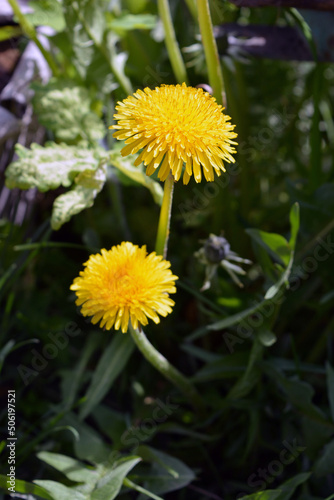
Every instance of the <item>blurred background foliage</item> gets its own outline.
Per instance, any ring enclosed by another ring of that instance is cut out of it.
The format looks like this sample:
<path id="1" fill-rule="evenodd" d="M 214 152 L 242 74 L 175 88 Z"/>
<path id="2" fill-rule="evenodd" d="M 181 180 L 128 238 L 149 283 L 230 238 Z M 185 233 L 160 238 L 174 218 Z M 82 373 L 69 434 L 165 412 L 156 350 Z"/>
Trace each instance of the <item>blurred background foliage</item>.
<path id="1" fill-rule="evenodd" d="M 109 130 L 116 102 L 139 88 L 176 83 L 164 43 L 164 33 L 156 2 L 148 0 L 45 0 L 29 2 L 32 9 L 6 36 L 18 37 L 20 50 L 23 54 L 31 29 L 43 41 L 51 66 L 50 81 L 31 83 L 33 114 L 45 130 L 42 145 L 20 144 L 6 174 L 7 187 L 17 196 L 11 213 L 1 218 L 1 279 L 0 365 L 2 381 L 1 498 L 6 498 L 7 450 L 7 389 L 16 389 L 17 461 L 17 498 L 75 499 L 150 498 L 180 499 L 272 499 L 329 500 L 334 490 L 334 423 L 333 316 L 334 292 L 333 234 L 334 194 L 334 70 L 332 62 L 302 60 L 286 59 L 251 56 L 243 44 L 233 44 L 233 36 L 216 31 L 227 96 L 227 110 L 238 133 L 238 160 L 216 184 L 176 184 L 168 255 L 174 273 L 180 277 L 174 312 L 160 324 L 147 326 L 148 337 L 175 366 L 193 379 L 207 404 L 207 415 L 198 416 L 175 389 L 141 358 L 126 335 L 100 331 L 81 316 L 68 287 L 90 254 L 128 239 L 153 251 L 162 192 L 159 182 L 133 166 L 133 159 L 122 158 Z M 311 18 L 292 8 L 247 8 L 221 0 L 210 0 L 213 25 L 267 26 L 268 32 L 275 27 L 292 27 L 307 40 L 310 50 L 319 46 L 319 18 L 313 32 Z M 208 83 L 205 58 L 195 14 L 195 2 L 170 0 L 173 23 L 192 86 Z M 200 292 L 206 269 L 194 255 L 211 233 L 224 236 L 241 257 L 252 261 L 239 289 L 223 268 L 218 268 L 208 291 Z M 13 224 L 20 197 L 18 189 L 33 189 L 34 199 L 28 218 Z M 45 37 L 38 32 L 40 25 L 52 28 Z M 292 459 L 287 463 L 280 458 L 285 448 Z"/>

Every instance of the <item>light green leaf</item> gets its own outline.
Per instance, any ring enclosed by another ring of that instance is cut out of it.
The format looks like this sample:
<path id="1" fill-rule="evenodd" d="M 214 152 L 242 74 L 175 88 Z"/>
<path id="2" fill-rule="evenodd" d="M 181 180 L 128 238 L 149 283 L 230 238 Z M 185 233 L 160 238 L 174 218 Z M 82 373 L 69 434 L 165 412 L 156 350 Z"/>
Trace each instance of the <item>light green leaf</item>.
<path id="1" fill-rule="evenodd" d="M 57 0 L 30 0 L 29 5 L 33 10 L 33 13 L 26 13 L 25 16 L 28 21 L 35 26 L 49 26 L 53 28 L 59 32 L 64 30 L 65 26 L 65 21 L 62 10 L 61 3 Z"/>
<path id="2" fill-rule="evenodd" d="M 320 477 L 332 474 L 334 473 L 334 439 L 329 444 L 325 446 L 322 456 L 319 458 L 315 464 L 314 469 L 317 476 Z"/>
<path id="3" fill-rule="evenodd" d="M 334 422 L 334 371 L 332 367 L 328 362 L 326 366 L 327 378 L 327 386 L 328 396 L 330 407 L 332 419 Z"/>
<path id="4" fill-rule="evenodd" d="M 117 31 L 122 31 L 138 29 L 142 29 L 151 30 L 155 28 L 157 21 L 157 17 L 153 15 L 149 14 L 131 15 L 133 14 L 126 14 L 122 16 L 111 20 L 109 24 L 110 29 Z"/>
<path id="5" fill-rule="evenodd" d="M 281 485 L 279 486 L 280 494 L 277 498 L 277 500 L 290 500 L 290 499 L 294 493 L 297 487 L 307 481 L 312 474 L 313 473 L 300 473 L 290 479 L 286 481 Z"/>
<path id="6" fill-rule="evenodd" d="M 121 172 L 133 181 L 144 186 L 149 189 L 154 199 L 157 204 L 161 205 L 163 196 L 163 190 L 160 184 L 152 179 L 151 177 L 147 176 L 143 168 L 134 166 L 133 163 L 136 157 L 137 156 L 132 155 L 127 157 L 122 157 L 120 152 L 112 151 L 114 152 L 110 152 L 110 163 Z"/>
<path id="7" fill-rule="evenodd" d="M 6 171 L 6 186 L 10 189 L 16 188 L 23 189 L 27 189 L 35 187 L 42 192 L 62 186 L 67 187 L 73 183 L 78 175 L 84 173 L 88 176 L 95 172 L 98 168 L 101 160 L 99 154 L 93 150 L 78 146 L 68 146 L 65 144 L 56 144 L 52 142 L 47 142 L 44 147 L 33 143 L 30 150 L 17 143 L 15 150 L 20 159 L 11 163 Z"/>
<path id="8" fill-rule="evenodd" d="M 74 482 L 95 484 L 99 478 L 95 470 L 89 468 L 83 463 L 68 456 L 60 454 L 49 452 L 44 451 L 37 453 L 37 457 L 41 460 L 45 462 L 64 474 L 67 478 Z"/>
<path id="9" fill-rule="evenodd" d="M 294 250 L 296 245 L 297 237 L 299 229 L 300 223 L 300 213 L 299 204 L 295 203 L 292 207 L 290 211 L 290 218 L 291 232 L 291 236 L 289 242 L 289 244 L 292 250 Z"/>
<path id="10" fill-rule="evenodd" d="M 67 487 L 60 483 L 50 480 L 36 480 L 33 482 L 40 486 L 49 492 L 53 499 L 54 500 L 86 500 L 86 496 L 72 488 Z"/>
<path id="11" fill-rule="evenodd" d="M 266 305 L 266 301 L 260 301 L 256 305 L 244 310 L 237 313 L 212 324 L 207 327 L 208 330 L 220 330 L 241 322 L 249 316 L 253 314 L 259 310 Z"/>
<path id="12" fill-rule="evenodd" d="M 104 476 L 99 482 L 96 489 L 92 492 L 91 496 L 91 500 L 112 500 L 117 497 L 118 494 L 121 489 L 124 479 L 130 471 L 134 468 L 137 463 L 141 461 L 141 457 L 131 457 L 131 456 L 119 461 L 117 466 Z"/>
<path id="13" fill-rule="evenodd" d="M 249 235 L 275 259 L 279 261 L 283 265 L 287 266 L 290 258 L 290 253 L 291 253 L 289 245 L 286 239 L 282 236 L 278 234 L 274 233 L 270 233 L 255 229 L 246 229 L 246 233 Z"/>
<path id="14" fill-rule="evenodd" d="M 101 165 L 98 170 L 90 174 L 86 173 L 83 175 L 77 177 L 76 182 L 81 183 L 76 185 L 73 189 L 57 197 L 54 203 L 51 220 L 51 225 L 52 229 L 57 230 L 65 223 L 69 221 L 72 216 L 79 213 L 83 210 L 92 206 L 97 195 L 103 188 L 106 178 L 106 169 L 105 165 Z"/>
<path id="15" fill-rule="evenodd" d="M 140 446 L 137 451 L 137 452 L 144 460 L 152 463 L 151 473 L 150 476 L 145 475 L 146 480 L 144 487 L 153 493 L 160 494 L 176 490 L 188 485 L 190 483 L 195 479 L 195 475 L 191 469 L 178 459 L 175 458 L 167 454 L 148 446 Z"/>
<path id="16" fill-rule="evenodd" d="M 150 498 L 154 499 L 155 500 L 164 500 L 163 498 L 158 496 L 144 488 L 134 483 L 127 478 L 126 477 L 123 481 L 124 486 L 125 486 L 145 495 Z"/>
<path id="17" fill-rule="evenodd" d="M 10 26 L 2 26 L 0 29 L 0 41 L 3 41 L 11 39 L 22 35 L 22 30 L 20 26 L 12 26 L 8 25 Z"/>
<path id="18" fill-rule="evenodd" d="M 94 57 L 95 49 L 97 45 L 102 47 L 103 38 L 106 26 L 103 6 L 107 4 L 102 0 L 70 0 L 64 0 L 62 2 L 66 24 L 66 32 L 69 37 L 74 56 L 73 61 L 77 70 L 83 79 L 87 74 L 88 68 Z"/>
<path id="19" fill-rule="evenodd" d="M 122 371 L 134 349 L 134 344 L 130 335 L 126 334 L 116 334 L 111 342 L 101 357 L 90 385 L 85 396 L 85 401 L 80 410 L 80 416 L 82 419 L 87 417 L 90 413 L 100 402 L 109 390 L 117 377 Z"/>
<path id="20" fill-rule="evenodd" d="M 30 494 L 35 495 L 46 500 L 54 500 L 53 496 L 52 496 L 42 487 L 38 486 L 35 484 L 24 481 L 23 480 L 15 479 L 15 491 L 18 493 Z M 8 485 L 7 483 L 8 477 L 4 475 L 0 475 L 0 488 L 8 492 Z"/>
<path id="21" fill-rule="evenodd" d="M 39 83 L 34 83 L 32 87 L 35 91 L 33 102 L 34 109 L 38 117 L 39 123 L 53 132 L 57 140 L 68 142 L 73 141 L 77 142 L 81 140 L 86 140 L 92 142 L 102 139 L 106 135 L 106 130 L 102 121 L 91 109 L 91 101 L 88 90 L 84 87 L 79 86 L 70 80 L 52 78 L 46 86 Z"/>

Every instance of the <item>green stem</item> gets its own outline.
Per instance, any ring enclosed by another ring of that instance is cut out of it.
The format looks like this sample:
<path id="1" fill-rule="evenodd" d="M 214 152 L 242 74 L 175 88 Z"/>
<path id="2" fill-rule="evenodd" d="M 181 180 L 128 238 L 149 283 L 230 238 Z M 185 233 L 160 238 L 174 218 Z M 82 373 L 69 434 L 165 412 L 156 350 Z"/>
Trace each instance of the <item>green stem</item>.
<path id="1" fill-rule="evenodd" d="M 175 77 L 179 84 L 185 83 L 188 84 L 188 79 L 186 70 L 179 47 L 176 37 L 171 16 L 168 0 L 158 0 L 158 9 L 159 15 L 163 23 L 165 35 L 165 41 L 169 57 L 173 70 Z"/>
<path id="2" fill-rule="evenodd" d="M 97 48 L 106 60 L 113 74 L 120 85 L 126 94 L 132 94 L 133 92 L 132 86 L 130 81 L 121 70 L 120 72 L 116 63 L 115 65 L 113 54 L 109 54 L 109 53 L 103 44 L 99 43 L 94 34 L 90 28 L 81 12 L 75 2 L 73 2 L 72 7 L 87 34 Z"/>
<path id="3" fill-rule="evenodd" d="M 186 0 L 187 5 L 190 12 L 193 18 L 197 21 L 197 9 L 196 0 Z"/>
<path id="4" fill-rule="evenodd" d="M 197 0 L 198 17 L 201 34 L 208 70 L 209 83 L 213 90 L 213 94 L 216 99 L 218 104 L 223 104 L 225 99 L 224 94 L 224 85 L 221 67 L 216 43 L 213 32 L 213 28 L 210 13 L 209 4 L 208 0 Z"/>
<path id="5" fill-rule="evenodd" d="M 166 258 L 167 252 L 169 233 L 173 195 L 174 185 L 174 176 L 170 173 L 164 184 L 164 191 L 163 200 L 161 208 L 155 250 L 158 255 L 163 255 L 164 258 Z"/>
<path id="6" fill-rule="evenodd" d="M 47 62 L 54 76 L 56 76 L 59 74 L 59 70 L 50 52 L 45 49 L 39 40 L 37 36 L 36 31 L 33 25 L 29 22 L 21 11 L 19 6 L 16 0 L 8 0 L 9 3 L 23 31 L 36 45 L 39 49 L 43 56 Z"/>
<path id="7" fill-rule="evenodd" d="M 162 374 L 166 378 L 176 386 L 185 396 L 193 406 L 196 409 L 203 411 L 203 402 L 197 391 L 190 381 L 183 375 L 172 365 L 169 362 L 148 340 L 143 330 L 134 329 L 130 322 L 129 330 L 136 345 L 148 362 Z"/>

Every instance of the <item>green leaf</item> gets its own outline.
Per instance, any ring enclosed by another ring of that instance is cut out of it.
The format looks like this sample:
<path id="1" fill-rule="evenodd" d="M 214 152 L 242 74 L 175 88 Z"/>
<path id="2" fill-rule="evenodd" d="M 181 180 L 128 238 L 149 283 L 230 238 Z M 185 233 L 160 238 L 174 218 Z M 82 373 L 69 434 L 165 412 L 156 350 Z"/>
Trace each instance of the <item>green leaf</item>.
<path id="1" fill-rule="evenodd" d="M 263 346 L 260 341 L 256 338 L 253 343 L 252 349 L 250 353 L 248 364 L 246 370 L 241 377 L 231 389 L 227 395 L 226 398 L 230 400 L 233 399 L 240 399 L 246 396 L 253 388 L 257 383 L 259 379 L 261 371 L 256 364 L 262 357 L 264 351 Z"/>
<path id="2" fill-rule="evenodd" d="M 22 35 L 22 30 L 20 26 L 2 26 L 0 29 L 0 42 L 2 41 L 9 40 L 11 39 Z"/>
<path id="3" fill-rule="evenodd" d="M 48 493 L 46 489 L 35 484 L 24 481 L 23 480 L 15 479 L 15 490 L 17 493 L 30 494 L 35 495 L 46 500 L 54 500 L 53 496 Z M 7 483 L 8 477 L 4 475 L 0 475 L 0 488 L 8 492 L 8 485 Z"/>
<path id="4" fill-rule="evenodd" d="M 289 244 L 292 250 L 294 250 L 296 245 L 298 232 L 299 231 L 300 221 L 300 213 L 299 204 L 295 202 L 290 211 L 290 216 L 291 234 L 289 242 Z"/>
<path id="5" fill-rule="evenodd" d="M 279 490 L 265 490 L 267 491 L 263 491 L 241 497 L 240 500 L 276 500 L 280 497 L 281 491 Z"/>
<path id="6" fill-rule="evenodd" d="M 164 500 L 163 498 L 158 496 L 144 488 L 134 483 L 127 478 L 126 477 L 123 481 L 124 486 L 125 486 L 145 495 L 155 500 Z"/>
<path id="7" fill-rule="evenodd" d="M 131 456 L 119 461 L 117 466 L 104 476 L 99 482 L 96 489 L 92 492 L 91 496 L 91 500 L 112 500 L 117 497 L 118 494 L 121 489 L 124 479 L 130 471 L 134 468 L 137 463 L 141 461 L 141 457 L 131 457 Z"/>
<path id="8" fill-rule="evenodd" d="M 247 365 L 248 356 L 246 352 L 234 352 L 230 354 L 223 356 L 218 360 L 208 363 L 201 368 L 191 379 L 195 382 L 200 382 L 212 380 L 216 380 L 222 378 L 235 378 L 243 374 L 246 369 Z"/>
<path id="9" fill-rule="evenodd" d="M 33 103 L 34 109 L 38 117 L 39 123 L 53 132 L 57 140 L 68 142 L 76 142 L 83 140 L 94 142 L 102 139 L 106 135 L 106 130 L 102 121 L 91 109 L 91 101 L 88 90 L 84 87 L 79 86 L 70 80 L 52 78 L 46 86 L 35 82 L 32 86 L 35 92 Z"/>
<path id="10" fill-rule="evenodd" d="M 69 221 L 73 215 L 80 213 L 83 210 L 92 206 L 97 195 L 102 189 L 106 180 L 106 170 L 105 165 L 101 165 L 98 170 L 90 174 L 85 174 L 85 176 L 78 177 L 76 181 L 82 183 L 81 185 L 77 184 L 73 189 L 57 197 L 54 203 L 51 220 L 51 225 L 52 229 L 57 230 L 65 223 Z"/>
<path id="11" fill-rule="evenodd" d="M 33 9 L 33 13 L 26 13 L 25 17 L 32 25 L 37 26 L 50 26 L 55 30 L 59 32 L 64 30 L 65 26 L 65 21 L 62 10 L 61 3 L 57 0 L 30 0 L 29 7 Z"/>
<path id="12" fill-rule="evenodd" d="M 47 142 L 44 147 L 33 143 L 30 150 L 17 143 L 15 150 L 19 159 L 11 163 L 6 171 L 6 186 L 10 189 L 16 188 L 23 189 L 27 189 L 35 187 L 42 192 L 49 190 L 58 188 L 60 186 L 68 187 L 75 181 L 77 176 L 81 173 L 88 175 L 95 172 L 98 168 L 101 160 L 99 155 L 95 150 L 91 150 L 80 146 L 69 146 L 65 144 L 56 144 L 52 142 Z"/>
<path id="13" fill-rule="evenodd" d="M 191 469 L 178 459 L 175 458 L 167 454 L 148 446 L 140 446 L 137 451 L 137 452 L 144 460 L 152 463 L 151 473 L 149 477 L 145 474 L 146 481 L 145 484 L 145 488 L 154 493 L 159 494 L 165 493 L 185 487 L 195 479 L 195 475 Z"/>
<path id="14" fill-rule="evenodd" d="M 73 488 L 67 487 L 60 483 L 50 480 L 36 480 L 33 482 L 40 486 L 49 492 L 53 500 L 86 500 L 86 496 Z"/>
<path id="15" fill-rule="evenodd" d="M 92 415 L 94 419 L 97 423 L 102 432 L 112 440 L 113 444 L 113 448 L 118 449 L 122 448 L 122 437 L 124 433 L 127 429 L 127 421 L 125 415 L 122 414 L 103 405 L 98 405 L 94 410 Z"/>
<path id="16" fill-rule="evenodd" d="M 134 344 L 130 335 L 126 334 L 116 334 L 111 342 L 101 357 L 90 385 L 85 396 L 85 401 L 80 410 L 79 414 L 82 419 L 87 417 L 91 412 L 100 402 L 109 390 L 117 377 L 122 371 L 134 349 Z"/>
<path id="17" fill-rule="evenodd" d="M 155 202 L 160 205 L 162 204 L 163 190 L 160 184 L 152 179 L 151 177 L 147 176 L 143 168 L 134 166 L 133 163 L 137 156 L 133 155 L 123 158 L 119 152 L 114 151 L 110 153 L 110 163 L 121 172 L 126 176 L 136 183 L 140 184 L 144 186 L 149 189 L 153 197 Z"/>
<path id="18" fill-rule="evenodd" d="M 314 470 L 317 476 L 320 477 L 328 475 L 333 474 L 334 470 L 334 439 L 330 443 L 325 446 L 322 456 L 318 459 L 314 466 Z"/>
<path id="19" fill-rule="evenodd" d="M 106 26 L 104 12 L 104 6 L 107 4 L 101 0 L 78 0 L 74 2 L 73 0 L 64 0 L 62 2 L 66 24 L 66 32 L 69 38 L 73 53 L 72 59 L 79 74 L 83 79 L 87 74 L 88 68 L 93 59 L 96 45 L 101 46 Z"/>
<path id="20" fill-rule="evenodd" d="M 328 397 L 330 408 L 332 419 L 334 422 L 334 371 L 329 362 L 326 366 L 327 378 L 327 383 Z"/>
<path id="21" fill-rule="evenodd" d="M 281 494 L 277 498 L 277 500 L 290 500 L 290 499 L 294 493 L 297 487 L 307 481 L 312 474 L 313 473 L 307 472 L 309 473 L 302 473 L 298 474 L 285 482 L 281 485 L 280 485 L 278 489 L 280 490 Z"/>
<path id="22" fill-rule="evenodd" d="M 121 31 L 125 31 L 137 29 L 151 30 L 155 28 L 157 23 L 157 17 L 153 15 L 149 14 L 143 14 L 137 15 L 129 14 L 125 14 L 120 17 L 112 19 L 109 23 L 110 30 Z"/>
<path id="23" fill-rule="evenodd" d="M 91 427 L 82 421 L 73 413 L 69 413 L 60 421 L 59 425 L 69 426 L 73 427 L 79 435 L 79 437 L 75 439 L 74 444 L 75 454 L 78 459 L 87 461 L 98 464 L 108 461 L 111 452 L 110 447 L 104 441 L 100 434 Z"/>
<path id="24" fill-rule="evenodd" d="M 274 233 L 270 233 L 255 229 L 246 229 L 246 233 L 249 235 L 275 259 L 281 263 L 282 265 L 287 266 L 289 262 L 291 253 L 289 245 L 286 239 L 282 236 L 278 234 Z"/>
<path id="25" fill-rule="evenodd" d="M 256 312 L 260 309 L 266 305 L 266 301 L 260 301 L 258 304 L 233 315 L 230 316 L 212 324 L 207 327 L 208 330 L 219 330 L 224 329 L 241 322 L 248 317 Z"/>
<path id="26" fill-rule="evenodd" d="M 99 478 L 95 470 L 89 468 L 83 463 L 68 456 L 60 454 L 49 452 L 44 451 L 37 453 L 37 457 L 41 460 L 45 462 L 64 474 L 67 478 L 74 482 L 95 484 Z"/>

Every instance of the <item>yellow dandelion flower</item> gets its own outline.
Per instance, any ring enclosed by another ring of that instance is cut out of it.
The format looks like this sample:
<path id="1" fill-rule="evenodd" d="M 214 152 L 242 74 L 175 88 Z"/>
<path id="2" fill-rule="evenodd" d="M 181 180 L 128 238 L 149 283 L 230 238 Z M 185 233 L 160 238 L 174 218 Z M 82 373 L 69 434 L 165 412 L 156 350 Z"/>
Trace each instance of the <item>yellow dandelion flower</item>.
<path id="1" fill-rule="evenodd" d="M 125 141 L 126 146 L 120 151 L 123 156 L 136 153 L 142 150 L 135 162 L 136 167 L 143 161 L 146 168 L 146 172 L 150 177 L 160 165 L 158 177 L 164 182 L 171 171 L 176 181 L 180 179 L 184 165 L 183 181 L 186 185 L 193 174 L 196 182 L 201 182 L 203 169 L 204 176 L 207 181 L 214 181 L 214 171 L 219 177 L 225 169 L 223 161 L 234 162 L 232 154 L 236 152 L 233 146 L 238 144 L 232 140 L 238 135 L 233 130 L 235 126 L 229 122 L 230 118 L 222 112 L 223 109 L 210 94 L 199 88 L 188 87 L 184 83 L 180 85 L 164 85 L 153 90 L 149 88 L 138 91 L 121 102 L 115 107 L 118 112 L 114 117 L 118 124 L 110 127 L 119 130 L 113 134 L 116 139 Z"/>
<path id="2" fill-rule="evenodd" d="M 100 254 L 92 255 L 84 265 L 85 269 L 80 272 L 80 276 L 74 279 L 70 289 L 76 292 L 77 298 L 76 304 L 82 306 L 81 313 L 85 316 L 92 316 L 92 324 L 100 322 L 100 326 L 110 330 L 113 326 L 117 330 L 121 327 L 123 334 L 128 330 L 129 319 L 134 329 L 141 325 L 146 325 L 149 317 L 156 323 L 161 322 L 158 315 L 165 316 L 172 312 L 172 307 L 175 303 L 170 299 L 168 294 L 176 292 L 175 281 L 179 278 L 171 273 L 170 263 L 154 252 L 147 255 L 146 246 L 140 247 L 129 242 L 124 242 L 108 250 L 102 249 Z"/>

